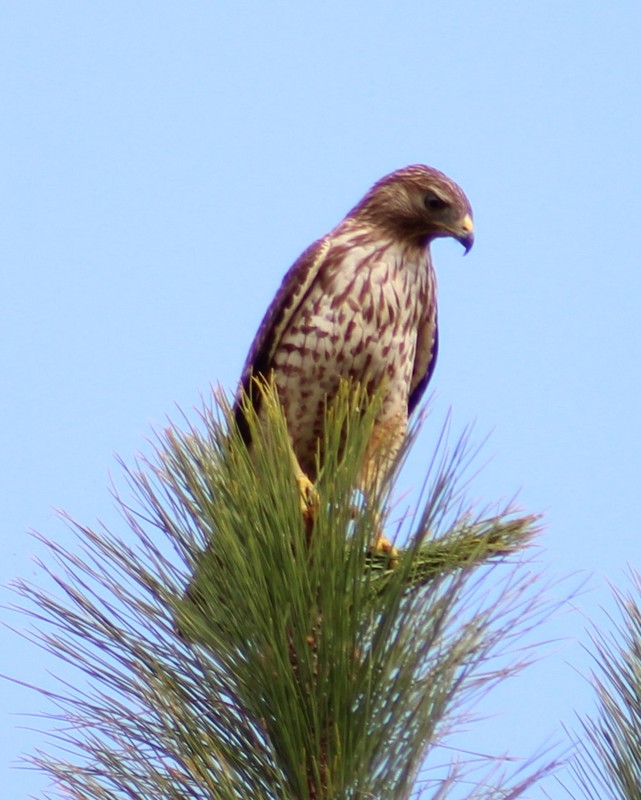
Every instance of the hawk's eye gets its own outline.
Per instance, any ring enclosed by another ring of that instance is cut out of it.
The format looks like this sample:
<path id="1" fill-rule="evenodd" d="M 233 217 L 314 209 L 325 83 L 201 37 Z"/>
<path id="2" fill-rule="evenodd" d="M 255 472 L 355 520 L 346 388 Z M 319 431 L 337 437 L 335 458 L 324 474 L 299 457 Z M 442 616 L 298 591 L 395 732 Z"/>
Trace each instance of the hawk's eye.
<path id="1" fill-rule="evenodd" d="M 427 209 L 435 211 L 439 211 L 447 208 L 449 204 L 444 200 L 442 198 L 431 192 L 428 192 L 424 197 L 424 204 Z"/>

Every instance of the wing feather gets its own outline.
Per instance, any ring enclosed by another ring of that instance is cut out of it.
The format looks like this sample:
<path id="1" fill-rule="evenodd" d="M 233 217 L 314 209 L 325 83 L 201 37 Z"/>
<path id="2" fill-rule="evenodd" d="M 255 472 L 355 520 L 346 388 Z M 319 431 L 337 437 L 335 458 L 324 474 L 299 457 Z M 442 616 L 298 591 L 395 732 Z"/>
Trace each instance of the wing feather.
<path id="1" fill-rule="evenodd" d="M 431 327 L 431 334 L 424 344 L 419 337 L 417 352 L 412 379 L 408 404 L 408 417 L 412 414 L 422 398 L 431 379 L 436 365 L 438 350 L 438 326 L 436 312 Z"/>
<path id="2" fill-rule="evenodd" d="M 234 408 L 235 419 L 245 439 L 249 442 L 249 434 L 242 407 L 243 397 L 249 397 L 253 407 L 257 412 L 260 401 L 259 393 L 252 391 L 252 378 L 257 377 L 269 378 L 274 355 L 289 324 L 306 297 L 316 279 L 330 247 L 330 236 L 328 235 L 310 245 L 299 257 L 286 273 L 278 290 L 263 319 L 251 346 L 243 368 Z"/>
<path id="3" fill-rule="evenodd" d="M 408 407 L 408 417 L 412 414 L 424 394 L 435 369 L 438 350 L 437 282 L 430 254 L 428 252 L 426 293 L 423 299 L 423 318 L 418 329 L 415 357 L 409 390 Z"/>

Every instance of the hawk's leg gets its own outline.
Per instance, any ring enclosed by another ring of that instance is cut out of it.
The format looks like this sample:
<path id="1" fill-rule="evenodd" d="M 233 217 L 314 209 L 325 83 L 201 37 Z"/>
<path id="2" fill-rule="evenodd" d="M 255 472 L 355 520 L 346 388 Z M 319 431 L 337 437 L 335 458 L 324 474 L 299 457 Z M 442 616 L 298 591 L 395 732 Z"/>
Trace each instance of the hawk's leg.
<path id="1" fill-rule="evenodd" d="M 364 463 L 359 482 L 365 497 L 374 497 L 379 500 L 383 486 L 393 468 L 406 435 L 407 427 L 407 412 L 388 413 L 384 414 L 377 420 L 367 447 Z M 376 513 L 376 527 L 377 533 L 372 552 L 389 556 L 392 566 L 396 561 L 398 551 L 391 541 L 384 535 L 382 520 Z"/>
<path id="2" fill-rule="evenodd" d="M 299 494 L 300 506 L 301 512 L 309 534 L 311 530 L 319 503 L 318 493 L 312 481 L 304 471 L 300 465 L 292 447 L 290 450 L 290 455 Z"/>

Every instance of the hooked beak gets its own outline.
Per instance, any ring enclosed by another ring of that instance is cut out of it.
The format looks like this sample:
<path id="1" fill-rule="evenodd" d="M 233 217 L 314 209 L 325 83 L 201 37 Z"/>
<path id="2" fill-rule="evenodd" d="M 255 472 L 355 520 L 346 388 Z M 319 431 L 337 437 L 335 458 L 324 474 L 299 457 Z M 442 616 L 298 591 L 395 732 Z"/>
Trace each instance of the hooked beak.
<path id="1" fill-rule="evenodd" d="M 465 248 L 465 254 L 467 254 L 471 248 L 474 242 L 474 225 L 470 215 L 466 214 L 457 230 L 453 232 L 455 237 Z"/>

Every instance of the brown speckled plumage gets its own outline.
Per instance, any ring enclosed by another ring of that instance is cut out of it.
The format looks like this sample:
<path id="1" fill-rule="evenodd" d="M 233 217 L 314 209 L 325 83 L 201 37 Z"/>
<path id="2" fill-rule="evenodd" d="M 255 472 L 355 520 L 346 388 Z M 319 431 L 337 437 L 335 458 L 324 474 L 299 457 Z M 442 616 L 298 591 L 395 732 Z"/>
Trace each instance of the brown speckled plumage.
<path id="1" fill-rule="evenodd" d="M 315 480 L 317 442 L 323 431 L 325 402 L 334 395 L 342 378 L 353 378 L 373 389 L 384 382 L 387 387 L 371 450 L 372 468 L 393 460 L 405 435 L 408 418 L 423 394 L 433 370 L 437 351 L 437 317 L 436 284 L 429 246 L 434 237 L 456 237 L 468 250 L 473 240 L 472 211 L 463 191 L 440 171 L 417 164 L 397 171 L 381 179 L 331 232 L 310 246 L 289 270 L 260 327 L 247 358 L 238 395 L 248 392 L 256 404 L 260 394 L 251 390 L 252 376 L 273 376 L 286 414 L 294 454 L 303 473 Z M 237 401 L 236 416 L 242 431 L 245 427 L 241 409 Z"/>

